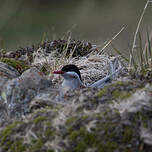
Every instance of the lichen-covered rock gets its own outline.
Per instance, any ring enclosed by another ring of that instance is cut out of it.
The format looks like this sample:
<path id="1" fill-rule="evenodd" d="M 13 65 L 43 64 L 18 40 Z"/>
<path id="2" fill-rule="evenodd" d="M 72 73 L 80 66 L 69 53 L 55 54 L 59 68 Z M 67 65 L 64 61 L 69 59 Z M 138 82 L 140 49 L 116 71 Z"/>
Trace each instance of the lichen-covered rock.
<path id="1" fill-rule="evenodd" d="M 23 73 L 20 77 L 10 80 L 8 80 L 4 87 L 1 95 L 3 99 L 3 102 L 6 103 L 7 108 L 9 116 L 13 117 L 14 116 L 20 116 L 20 114 L 24 114 L 28 112 L 29 110 L 28 106 L 29 106 L 30 101 L 41 91 L 51 86 L 51 81 L 46 79 L 46 77 L 41 74 L 36 68 L 31 68 Z"/>
<path id="2" fill-rule="evenodd" d="M 11 66 L 5 63 L 1 62 L 0 63 L 0 75 L 1 77 L 5 77 L 9 79 L 15 78 L 19 76 L 20 76 L 19 72 L 14 68 Z"/>
<path id="3" fill-rule="evenodd" d="M 24 119 L 17 121 L 12 120 L 0 124 L 0 152 L 22 151 L 25 152 L 31 151 L 32 152 L 40 151 L 49 152 L 47 151 L 54 152 L 56 151 L 61 152 L 65 151 L 72 152 L 114 152 L 112 151 L 120 152 L 124 151 L 125 152 L 130 151 L 135 152 L 139 151 L 146 152 L 152 152 L 151 139 L 151 131 L 152 105 L 151 101 L 152 87 L 150 83 L 135 81 L 131 81 L 129 82 L 117 82 L 102 89 L 94 89 L 88 88 L 79 90 L 75 90 L 75 92 L 69 92 L 65 98 L 64 104 L 47 104 L 34 111 Z"/>
<path id="4" fill-rule="evenodd" d="M 5 63 L 1 62 L 0 63 L 0 94 L 1 92 L 3 88 L 3 87 L 8 80 L 11 79 L 16 78 L 21 75 L 19 73 L 15 68 L 14 68 L 11 66 Z"/>
<path id="5" fill-rule="evenodd" d="M 30 67 L 27 65 L 28 64 L 24 62 L 24 61 L 12 59 L 13 58 L 0 58 L 0 62 L 6 63 L 8 65 L 6 66 L 11 66 L 11 67 L 16 69 L 14 70 L 16 70 L 20 73 L 22 73 Z"/>

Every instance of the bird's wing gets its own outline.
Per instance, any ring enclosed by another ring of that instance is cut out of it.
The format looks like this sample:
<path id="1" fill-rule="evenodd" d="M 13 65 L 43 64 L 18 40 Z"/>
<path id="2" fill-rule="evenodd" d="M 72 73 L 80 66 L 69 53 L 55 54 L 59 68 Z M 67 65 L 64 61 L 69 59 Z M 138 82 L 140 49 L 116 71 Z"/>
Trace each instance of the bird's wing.
<path id="1" fill-rule="evenodd" d="M 118 61 L 118 57 L 114 60 L 114 64 L 110 59 L 109 64 L 109 74 L 105 77 L 103 79 L 99 80 L 91 85 L 87 87 L 103 88 L 106 83 L 117 78 L 119 73 L 122 69 L 122 66 L 119 60 Z"/>

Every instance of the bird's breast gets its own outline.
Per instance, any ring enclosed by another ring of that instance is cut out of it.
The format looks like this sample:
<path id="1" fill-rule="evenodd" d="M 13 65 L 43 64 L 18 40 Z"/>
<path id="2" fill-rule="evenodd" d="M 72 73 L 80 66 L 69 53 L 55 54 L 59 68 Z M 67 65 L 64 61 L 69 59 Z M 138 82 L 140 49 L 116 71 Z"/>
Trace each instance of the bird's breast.
<path id="1" fill-rule="evenodd" d="M 78 88 L 82 85 L 81 84 L 79 81 L 75 80 L 64 80 L 62 84 L 62 87 L 65 88 L 70 89 L 68 90 L 73 90 Z"/>

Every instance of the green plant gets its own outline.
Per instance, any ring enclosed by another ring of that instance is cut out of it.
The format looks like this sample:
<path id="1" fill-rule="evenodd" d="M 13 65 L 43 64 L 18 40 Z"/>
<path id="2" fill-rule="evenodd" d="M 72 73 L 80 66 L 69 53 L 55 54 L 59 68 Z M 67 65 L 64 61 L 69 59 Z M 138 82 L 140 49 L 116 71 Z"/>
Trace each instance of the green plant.
<path id="1" fill-rule="evenodd" d="M 146 4 L 145 5 L 144 9 L 142 13 L 138 23 L 137 26 L 134 36 L 132 48 L 130 48 L 130 52 L 129 65 L 129 70 L 133 69 L 136 72 L 144 73 L 148 71 L 151 71 L 152 69 L 152 54 L 151 50 L 152 52 L 151 45 L 151 34 L 147 32 L 147 38 L 146 42 L 143 48 L 143 40 L 140 32 L 139 31 L 141 23 L 143 19 L 145 13 L 147 9 L 148 5 L 150 2 L 150 0 L 147 0 Z"/>
<path id="2" fill-rule="evenodd" d="M 127 62 L 129 66 L 128 68 L 130 73 L 132 74 L 132 73 L 136 74 L 137 73 L 141 75 L 145 76 L 147 73 L 152 71 L 152 50 L 151 45 L 152 35 L 152 31 L 150 34 L 147 30 L 147 39 L 145 43 L 144 40 L 144 39 L 141 34 L 139 30 L 141 25 L 141 23 L 144 17 L 144 15 L 148 7 L 148 4 L 152 1 L 148 0 L 147 1 L 144 8 L 139 20 L 134 36 L 133 41 L 132 47 L 129 46 L 129 57 L 126 58 L 126 55 L 122 54 L 122 52 L 117 49 L 116 48 L 112 46 L 115 51 Z"/>

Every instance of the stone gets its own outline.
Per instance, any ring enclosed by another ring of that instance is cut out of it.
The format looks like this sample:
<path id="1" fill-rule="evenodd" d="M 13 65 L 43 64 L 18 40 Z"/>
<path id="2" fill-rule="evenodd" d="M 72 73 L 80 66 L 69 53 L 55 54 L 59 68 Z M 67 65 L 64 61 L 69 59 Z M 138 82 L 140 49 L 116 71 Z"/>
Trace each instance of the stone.
<path id="1" fill-rule="evenodd" d="M 22 114 L 28 113 L 29 111 L 29 105 L 32 99 L 39 93 L 49 87 L 51 87 L 52 83 L 51 80 L 49 80 L 39 72 L 39 70 L 34 67 L 33 67 L 24 72 L 20 77 L 10 80 L 8 80 L 4 87 L 2 92 L 1 95 L 3 99 L 4 103 L 6 103 L 9 116 L 11 117 L 15 115 L 15 116 L 19 116 Z"/>
<path id="2" fill-rule="evenodd" d="M 0 76 L 4 77 L 4 76 L 10 79 L 15 78 L 19 76 L 20 76 L 19 72 L 14 68 L 11 66 L 9 66 L 9 65 L 2 62 L 0 62 Z"/>

